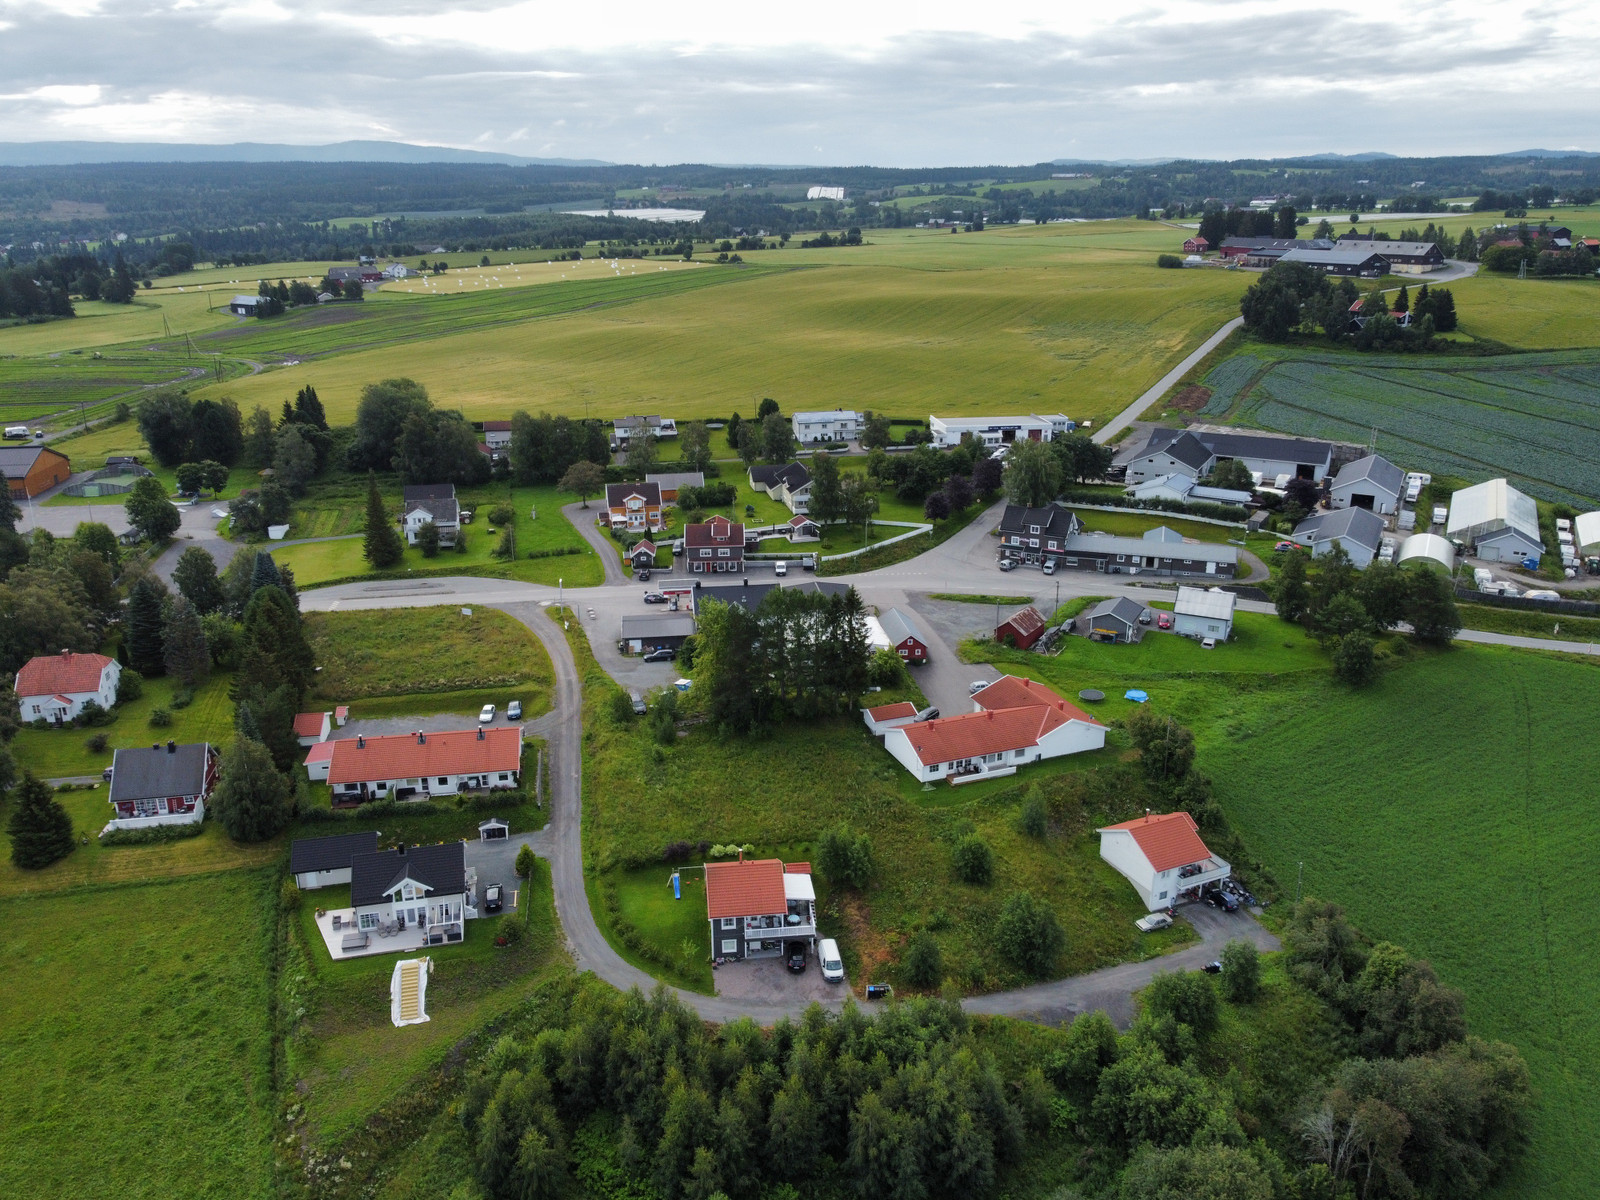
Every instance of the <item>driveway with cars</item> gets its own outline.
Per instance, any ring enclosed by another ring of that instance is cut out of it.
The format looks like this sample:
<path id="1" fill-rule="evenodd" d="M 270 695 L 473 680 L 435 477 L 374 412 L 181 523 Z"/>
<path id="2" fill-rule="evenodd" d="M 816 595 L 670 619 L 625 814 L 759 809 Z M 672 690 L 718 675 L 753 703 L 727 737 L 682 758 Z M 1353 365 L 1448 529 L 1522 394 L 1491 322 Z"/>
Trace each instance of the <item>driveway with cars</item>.
<path id="1" fill-rule="evenodd" d="M 714 983 L 719 999 L 727 1001 L 752 1001 L 764 1005 L 794 1004 L 803 1008 L 814 1000 L 825 1004 L 840 1001 L 849 994 L 848 982 L 830 984 L 823 979 L 816 953 L 808 949 L 807 965 L 803 973 L 790 973 L 783 958 L 758 958 L 723 964 L 714 970 Z"/>

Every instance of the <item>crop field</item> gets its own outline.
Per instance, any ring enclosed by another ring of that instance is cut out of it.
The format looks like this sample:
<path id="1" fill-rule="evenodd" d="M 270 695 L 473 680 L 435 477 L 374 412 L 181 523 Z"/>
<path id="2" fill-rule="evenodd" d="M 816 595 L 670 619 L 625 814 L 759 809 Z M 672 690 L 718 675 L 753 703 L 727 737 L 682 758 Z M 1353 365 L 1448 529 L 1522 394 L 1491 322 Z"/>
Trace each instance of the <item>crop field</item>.
<path id="1" fill-rule="evenodd" d="M 515 690 L 529 720 L 549 710 L 554 671 L 542 644 L 521 622 L 493 608 L 474 608 L 472 617 L 463 616 L 459 606 L 307 613 L 306 630 L 320 667 L 316 694 L 334 703 L 368 697 L 473 690 Z M 418 654 L 417 647 L 429 647 L 426 654 Z"/>
<path id="2" fill-rule="evenodd" d="M 1459 647 L 1403 664 L 1367 691 L 1350 693 L 1323 679 L 1303 688 L 1216 697 L 1196 725 L 1202 768 L 1214 777 L 1220 801 L 1255 853 L 1290 888 L 1304 863 L 1304 892 L 1345 905 L 1358 925 L 1375 939 L 1390 939 L 1433 962 L 1445 982 L 1464 990 L 1473 1032 L 1515 1043 L 1529 1063 L 1536 1096 L 1532 1144 L 1523 1165 L 1494 1195 L 1578 1200 L 1600 1189 L 1600 1012 L 1592 1002 L 1600 987 L 1590 923 L 1572 910 L 1571 873 L 1600 856 L 1590 783 L 1600 771 L 1600 751 L 1585 733 L 1600 724 L 1600 677 L 1594 664 L 1514 651 Z"/>
<path id="3" fill-rule="evenodd" d="M 654 410 L 685 418 L 747 413 L 767 395 L 789 410 L 850 404 L 908 414 L 1034 409 L 1096 419 L 1122 406 L 1234 313 L 1241 284 L 1219 272 L 1162 272 L 1152 262 L 1165 231 L 1132 221 L 1003 229 L 973 235 L 887 230 L 864 247 L 766 252 L 739 268 L 718 267 L 520 288 L 473 289 L 461 297 L 378 295 L 366 303 L 373 316 L 345 315 L 355 305 L 247 325 L 195 339 L 204 350 L 256 359 L 323 357 L 205 390 L 273 408 L 306 382 L 315 385 L 333 421 L 347 421 L 366 382 L 406 374 L 426 384 L 439 404 L 463 409 L 469 417 L 505 416 L 519 407 L 595 417 Z M 634 303 L 610 305 L 620 289 L 641 289 Z"/>
<path id="4" fill-rule="evenodd" d="M 114 396 L 136 391 L 145 387 L 200 375 L 204 369 L 188 359 L 130 353 L 104 357 L 68 354 L 55 357 L 38 358 L 0 357 L 0 417 L 21 422 L 79 405 L 94 406 Z"/>
<path id="5" fill-rule="evenodd" d="M 1265 365 L 1260 359 L 1248 354 L 1239 354 L 1224 360 L 1206 375 L 1202 385 L 1212 390 L 1210 398 L 1200 411 L 1201 415 L 1219 415 L 1227 413 L 1237 401 L 1243 391 Z"/>
<path id="6" fill-rule="evenodd" d="M 1455 298 L 1462 332 L 1472 337 L 1491 339 L 1526 350 L 1555 350 L 1596 345 L 1595 313 L 1600 310 L 1600 281 L 1589 279 L 1518 279 L 1514 276 L 1481 271 L 1476 275 L 1449 285 Z"/>
<path id="7" fill-rule="evenodd" d="M 13 970 L 0 994 L 0 1063 L 4 1063 L 8 1113 L 0 1128 L 0 1193 L 10 1196 L 239 1197 L 272 1196 L 270 1141 L 274 1114 L 269 1027 L 270 951 L 273 872 L 251 871 L 46 897 L 9 898 L 0 903 Z"/>
<path id="8" fill-rule="evenodd" d="M 1262 375 L 1237 415 L 1240 422 L 1303 435 L 1363 443 L 1376 433 L 1377 451 L 1403 465 L 1473 479 L 1505 474 L 1541 500 L 1587 503 L 1600 493 L 1600 350 L 1491 359 L 1451 359 L 1301 355 L 1276 362 Z"/>

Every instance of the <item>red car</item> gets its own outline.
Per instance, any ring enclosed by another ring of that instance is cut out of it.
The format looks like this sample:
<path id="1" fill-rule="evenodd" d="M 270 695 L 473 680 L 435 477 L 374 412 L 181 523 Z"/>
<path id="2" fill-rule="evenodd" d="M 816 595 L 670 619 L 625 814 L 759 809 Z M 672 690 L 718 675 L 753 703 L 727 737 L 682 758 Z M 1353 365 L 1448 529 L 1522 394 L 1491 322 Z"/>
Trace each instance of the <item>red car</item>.
<path id="1" fill-rule="evenodd" d="M 1171 613 L 1161 612 L 1157 618 L 1157 625 L 1158 629 L 1167 630 L 1172 628 L 1173 624 L 1173 617 Z"/>
<path id="2" fill-rule="evenodd" d="M 1296 544 L 1290 541 L 1280 540 L 1274 545 L 1274 553 L 1284 553 L 1292 551 L 1298 548 Z"/>

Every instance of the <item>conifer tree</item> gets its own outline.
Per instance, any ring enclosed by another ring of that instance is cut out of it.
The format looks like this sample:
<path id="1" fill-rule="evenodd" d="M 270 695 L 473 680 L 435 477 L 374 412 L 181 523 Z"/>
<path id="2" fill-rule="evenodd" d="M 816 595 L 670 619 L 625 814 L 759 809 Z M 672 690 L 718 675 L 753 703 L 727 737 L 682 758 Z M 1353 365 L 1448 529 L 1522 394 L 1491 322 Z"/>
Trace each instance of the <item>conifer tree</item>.
<path id="1" fill-rule="evenodd" d="M 241 737 L 225 753 L 221 765 L 220 778 L 212 799 L 213 811 L 228 834 L 237 841 L 250 842 L 266 840 L 281 830 L 291 816 L 289 783 L 276 767 L 267 749 L 258 742 Z"/>
<path id="2" fill-rule="evenodd" d="M 364 556 L 375 569 L 382 570 L 393 566 L 401 560 L 403 549 L 398 533 L 391 522 L 376 482 L 375 474 L 369 471 L 369 485 L 364 544 Z"/>
<path id="3" fill-rule="evenodd" d="M 156 576 L 146 572 L 130 591 L 124 626 L 124 641 L 130 665 L 146 677 L 161 675 L 165 669 L 164 638 L 166 593 L 164 586 Z"/>
<path id="4" fill-rule="evenodd" d="M 11 859 L 17 867 L 31 870 L 40 869 L 66 856 L 74 848 L 71 818 L 47 785 L 27 771 L 18 789 L 13 811 L 7 829 L 12 842 Z"/>
<path id="5" fill-rule="evenodd" d="M 192 687 L 207 678 L 210 667 L 210 656 L 198 613 L 188 599 L 181 595 L 172 600 L 164 629 L 164 662 L 168 673 L 181 681 L 184 685 Z"/>

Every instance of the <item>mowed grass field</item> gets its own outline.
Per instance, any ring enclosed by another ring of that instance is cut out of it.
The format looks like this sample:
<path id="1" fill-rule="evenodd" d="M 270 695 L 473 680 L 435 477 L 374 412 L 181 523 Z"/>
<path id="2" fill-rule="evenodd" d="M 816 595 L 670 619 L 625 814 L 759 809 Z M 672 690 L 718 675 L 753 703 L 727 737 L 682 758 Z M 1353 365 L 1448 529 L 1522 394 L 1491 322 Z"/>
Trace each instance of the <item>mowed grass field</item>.
<path id="1" fill-rule="evenodd" d="M 0 994 L 0 1075 L 4 1076 L 8 1115 L 0 1124 L 0 1193 L 16 1197 L 112 1196 L 161 1200 L 174 1196 L 233 1198 L 273 1195 L 270 1144 L 274 1114 L 269 1027 L 272 871 L 240 871 L 221 875 L 0 901 L 0 921 L 11 970 Z"/>
<path id="2" fill-rule="evenodd" d="M 1514 651 L 1460 647 L 1402 665 L 1365 692 L 1351 693 L 1329 682 L 1276 693 L 1241 693 L 1193 708 L 1202 768 L 1214 777 L 1219 798 L 1255 854 L 1290 888 L 1303 862 L 1305 892 L 1344 905 L 1362 930 L 1432 960 L 1445 982 L 1464 990 L 1473 1032 L 1515 1043 L 1529 1062 L 1537 1098 L 1530 1154 L 1495 1196 L 1577 1200 L 1600 1191 L 1600 1012 L 1593 1002 L 1600 989 L 1592 923 L 1570 884 L 1600 858 L 1600 822 L 1595 821 L 1593 780 L 1600 774 L 1600 755 L 1591 732 L 1600 725 L 1600 671 L 1592 664 Z"/>
<path id="3" fill-rule="evenodd" d="M 426 384 L 437 402 L 477 418 L 507 415 L 518 408 L 597 416 L 656 410 L 682 418 L 749 412 L 766 395 L 790 411 L 843 404 L 897 412 L 1066 411 L 1071 417 L 1099 419 L 1120 408 L 1235 312 L 1242 282 L 1224 273 L 1159 271 L 1153 261 L 1175 230 L 1130 221 L 999 229 L 960 235 L 913 230 L 872 231 L 871 245 L 857 248 L 762 252 L 742 267 L 696 267 L 691 295 L 675 286 L 626 304 L 605 304 L 482 328 L 431 329 L 436 297 L 375 296 L 370 308 L 400 305 L 420 319 L 402 335 L 419 340 L 339 353 L 204 390 L 274 407 L 306 382 L 314 385 L 335 422 L 349 420 L 363 385 L 379 378 L 406 374 Z M 204 343 L 224 353 L 316 353 L 351 340 L 331 333 L 298 338 L 292 326 L 257 325 Z M 647 275 L 618 280 L 609 269 L 585 262 L 590 282 L 567 281 L 561 287 L 636 287 Z M 443 303 L 523 305 L 516 288 L 495 289 Z"/>
<path id="4" fill-rule="evenodd" d="M 513 692 L 523 703 L 525 719 L 533 719 L 550 709 L 554 669 L 540 641 L 520 622 L 499 610 L 478 606 L 466 617 L 459 606 L 309 613 L 305 616 L 306 631 L 320 667 L 315 695 L 331 704 L 371 697 L 466 691 Z"/>

